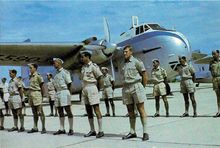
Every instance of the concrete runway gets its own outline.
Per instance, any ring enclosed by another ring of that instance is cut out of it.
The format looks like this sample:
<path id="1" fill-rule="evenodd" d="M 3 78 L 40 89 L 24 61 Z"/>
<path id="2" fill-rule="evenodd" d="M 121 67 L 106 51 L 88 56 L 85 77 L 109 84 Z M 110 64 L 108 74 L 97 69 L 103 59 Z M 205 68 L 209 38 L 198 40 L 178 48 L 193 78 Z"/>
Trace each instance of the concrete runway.
<path id="1" fill-rule="evenodd" d="M 63 135 L 54 136 L 53 134 L 59 127 L 59 122 L 58 117 L 46 117 L 46 122 L 47 134 L 40 134 L 40 132 L 32 134 L 28 134 L 27 132 L 20 133 L 14 132 L 10 132 L 6 131 L 13 126 L 12 116 L 8 117 L 5 117 L 5 130 L 0 132 L 0 148 L 68 148 L 72 147 L 77 148 L 109 148 L 116 147 L 120 148 L 124 147 L 128 148 L 132 147 L 159 148 L 180 148 L 185 147 L 200 148 L 220 147 L 220 118 L 213 118 L 212 116 L 216 114 L 217 108 L 215 92 L 212 89 L 212 84 L 200 84 L 200 86 L 197 90 L 195 96 L 196 96 L 198 117 L 197 118 L 187 117 L 183 118 L 179 117 L 184 113 L 184 102 L 182 94 L 179 91 L 179 83 L 172 83 L 171 86 L 175 96 L 168 97 L 170 109 L 170 117 L 161 117 L 153 118 L 155 111 L 154 99 L 148 95 L 148 100 L 145 101 L 145 106 L 149 116 L 148 121 L 148 132 L 150 136 L 150 140 L 143 143 L 141 139 L 142 135 L 142 128 L 139 116 L 136 122 L 136 129 L 138 137 L 128 140 L 122 140 L 121 137 L 129 132 L 129 122 L 128 117 L 125 117 L 127 111 L 121 100 L 115 101 L 116 109 L 116 117 L 103 117 L 103 128 L 105 135 L 103 138 L 97 139 L 94 137 L 84 138 L 83 135 L 89 131 L 89 126 L 87 117 L 83 116 L 85 112 L 84 105 L 75 102 L 72 106 L 74 117 L 74 129 L 75 133 L 73 136 Z M 30 108 L 27 108 L 27 116 L 25 116 L 25 127 L 26 131 L 32 129 L 33 123 L 32 114 Z M 103 116 L 106 113 L 104 101 L 102 101 L 100 105 Z M 165 115 L 163 102 L 161 99 L 160 106 L 160 114 Z M 49 106 L 45 104 L 44 109 L 45 113 L 47 116 L 50 112 Z M 148 87 L 146 90 L 147 95 L 152 92 L 152 87 Z M 65 124 L 65 128 L 68 133 L 68 121 L 66 117 Z M 115 93 L 116 96 L 121 97 L 120 88 Z M 192 107 L 190 101 L 190 115 L 192 115 Z M 97 130 L 97 120 L 95 119 L 95 125 Z M 41 123 L 39 119 L 39 128 L 41 130 Z"/>

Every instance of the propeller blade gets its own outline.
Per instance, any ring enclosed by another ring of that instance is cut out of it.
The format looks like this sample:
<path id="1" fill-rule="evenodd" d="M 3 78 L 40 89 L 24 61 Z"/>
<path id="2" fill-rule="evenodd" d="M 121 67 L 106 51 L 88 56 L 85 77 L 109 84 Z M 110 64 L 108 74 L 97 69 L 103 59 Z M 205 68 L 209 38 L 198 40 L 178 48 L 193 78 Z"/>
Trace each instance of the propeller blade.
<path id="1" fill-rule="evenodd" d="M 105 40 L 108 42 L 110 42 L 110 37 L 109 26 L 106 18 L 104 16 L 104 22 L 103 20 L 104 28 Z"/>
<path id="2" fill-rule="evenodd" d="M 113 79 L 115 80 L 115 74 L 113 62 L 111 57 L 110 62 L 112 74 Z"/>

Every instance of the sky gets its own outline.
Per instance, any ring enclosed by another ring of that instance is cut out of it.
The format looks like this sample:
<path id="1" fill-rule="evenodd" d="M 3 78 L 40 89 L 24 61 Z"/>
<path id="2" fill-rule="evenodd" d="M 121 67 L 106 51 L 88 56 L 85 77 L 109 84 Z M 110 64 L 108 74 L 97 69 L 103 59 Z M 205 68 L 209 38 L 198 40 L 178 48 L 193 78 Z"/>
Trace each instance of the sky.
<path id="1" fill-rule="evenodd" d="M 16 1 L 4 0 L 0 0 L 0 42 L 21 42 L 29 38 L 33 42 L 79 42 L 87 38 L 94 36 L 98 38 L 104 38 L 103 21 L 103 17 L 107 18 L 109 25 L 111 37 L 111 42 L 117 43 L 119 36 L 122 32 L 127 31 L 131 26 L 131 16 L 139 16 L 139 22 L 154 23 L 158 23 L 162 26 L 168 29 L 175 29 L 185 35 L 190 42 L 192 50 L 200 50 L 201 52 L 210 53 L 212 49 L 220 49 L 220 43 L 219 39 L 220 35 L 220 1 L 100 1 L 60 1 L 34 1 L 22 0 Z M 0 73 L 0 78 L 2 77 L 2 73 Z"/>

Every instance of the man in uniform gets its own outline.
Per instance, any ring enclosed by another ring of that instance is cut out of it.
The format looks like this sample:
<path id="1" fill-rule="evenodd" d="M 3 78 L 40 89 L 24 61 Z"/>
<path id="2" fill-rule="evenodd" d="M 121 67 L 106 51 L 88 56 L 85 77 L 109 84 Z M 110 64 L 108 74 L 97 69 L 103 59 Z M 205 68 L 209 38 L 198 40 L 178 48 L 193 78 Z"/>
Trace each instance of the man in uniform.
<path id="1" fill-rule="evenodd" d="M 56 92 L 55 104 L 58 110 L 60 123 L 60 128 L 56 133 L 55 131 L 54 135 L 66 134 L 65 133 L 64 123 L 65 121 L 64 108 L 66 112 L 68 117 L 69 125 L 69 130 L 68 135 L 72 135 L 74 134 L 73 129 L 73 115 L 71 109 L 71 91 L 72 93 L 71 86 L 72 81 L 71 78 L 70 73 L 62 67 L 64 61 L 58 58 L 53 58 L 53 65 L 54 67 L 57 71 L 56 75 L 54 76 L 54 80 L 53 82 Z"/>
<path id="2" fill-rule="evenodd" d="M 27 132 L 29 133 L 33 133 L 38 132 L 38 121 L 39 115 L 41 120 L 42 125 L 42 129 L 41 134 L 45 134 L 46 133 L 45 122 L 45 114 L 44 114 L 42 105 L 43 97 L 45 91 L 44 90 L 44 85 L 43 87 L 44 81 L 42 77 L 37 71 L 38 65 L 34 63 L 29 63 L 31 64 L 28 64 L 30 72 L 30 76 L 29 81 L 30 84 L 29 89 L 29 105 L 31 106 L 32 110 L 34 123 L 34 127 L 29 131 Z"/>
<path id="3" fill-rule="evenodd" d="M 169 115 L 169 106 L 166 95 L 166 87 L 165 83 L 167 83 L 167 75 L 166 70 L 160 67 L 160 63 L 158 59 L 154 59 L 153 62 L 153 68 L 151 72 L 151 76 L 154 84 L 153 93 L 153 94 L 155 97 L 155 102 L 156 112 L 154 116 L 154 117 L 158 117 L 160 116 L 159 112 L 160 104 L 160 96 L 162 96 L 162 100 L 163 99 L 166 112 L 166 117 L 170 116 Z"/>
<path id="4" fill-rule="evenodd" d="M 215 91 L 217 98 L 217 103 L 218 111 L 214 117 L 220 117 L 220 65 L 219 50 L 216 50 L 212 51 L 213 60 L 210 63 L 209 69 L 212 75 L 213 79 L 212 78 L 213 84 L 213 90 Z"/>
<path id="5" fill-rule="evenodd" d="M 22 83 L 19 82 L 16 76 L 17 72 L 17 71 L 13 69 L 14 70 L 9 70 L 9 74 L 11 78 L 11 80 L 9 82 L 9 95 L 10 93 L 9 102 L 9 107 L 11 108 L 13 116 L 14 122 L 14 127 L 13 127 L 7 131 L 11 132 L 14 131 L 23 132 L 25 130 L 24 127 L 24 117 L 22 113 L 22 102 L 23 94 Z M 18 115 L 20 119 L 20 128 L 18 131 Z"/>
<path id="6" fill-rule="evenodd" d="M 196 104 L 195 95 L 194 97 L 195 88 L 194 84 L 195 78 L 195 72 L 194 68 L 190 65 L 188 65 L 186 61 L 186 57 L 184 56 L 180 56 L 179 59 L 180 64 L 177 69 L 178 72 L 181 78 L 180 86 L 181 90 L 180 90 L 183 95 L 185 103 L 185 113 L 181 116 L 184 117 L 188 117 L 189 115 L 188 111 L 189 109 L 189 95 L 192 103 L 193 109 L 194 112 L 193 117 L 197 117 Z"/>
<path id="7" fill-rule="evenodd" d="M 5 107 L 4 100 L 3 99 L 4 97 L 3 86 L 0 82 L 0 130 L 4 130 L 4 115 L 2 111 Z"/>
<path id="8" fill-rule="evenodd" d="M 8 104 L 8 100 L 10 95 L 8 91 L 8 83 L 6 81 L 7 79 L 6 78 L 2 78 L 2 84 L 4 96 L 3 101 L 4 99 L 5 107 L 6 111 L 5 116 L 11 116 L 10 111 Z"/>
<path id="9" fill-rule="evenodd" d="M 55 88 L 53 83 L 54 79 L 53 81 L 53 75 L 51 73 L 47 73 L 47 77 L 48 81 L 47 85 L 49 98 L 49 101 L 51 112 L 49 115 L 50 116 L 54 116 L 53 112 L 54 108 L 53 110 L 54 106 L 54 102 L 56 94 Z M 57 116 L 57 109 L 55 106 L 55 116 Z"/>
<path id="10" fill-rule="evenodd" d="M 129 115 L 130 126 L 130 130 L 129 134 L 121 138 L 123 139 L 123 140 L 137 137 L 135 129 L 136 116 L 134 110 L 134 104 L 136 105 L 139 112 L 143 128 L 143 136 L 142 140 L 145 141 L 149 139 L 149 135 L 147 133 L 147 116 L 144 107 L 144 102 L 146 99 L 146 95 L 144 87 L 146 86 L 147 82 L 147 73 L 145 68 L 143 62 L 137 59 L 132 56 L 132 46 L 128 45 L 129 46 L 125 46 L 123 50 L 124 54 L 125 61 L 124 65 L 122 69 L 123 79 L 123 85 L 122 94 L 123 102 L 127 107 L 127 108 Z"/>
<path id="11" fill-rule="evenodd" d="M 103 90 L 102 97 L 104 98 L 107 112 L 105 115 L 106 116 L 110 116 L 109 107 L 109 100 L 110 102 L 113 114 L 114 117 L 115 115 L 115 106 L 113 100 L 113 96 L 114 84 L 114 80 L 110 74 L 108 72 L 108 68 L 106 67 L 102 67 L 101 70 L 103 74 L 104 89 Z"/>
<path id="12" fill-rule="evenodd" d="M 26 108 L 25 101 L 27 98 L 28 97 L 24 94 L 26 93 L 23 94 L 22 104 L 23 108 L 22 106 L 23 110 L 23 115 L 26 116 Z M 23 91 L 24 93 L 26 89 L 27 91 L 27 86 L 26 88 L 24 81 L 23 83 L 23 79 L 20 75 L 18 78 L 18 82 L 19 80 L 22 84 Z"/>
<path id="13" fill-rule="evenodd" d="M 82 94 L 82 98 L 85 104 L 86 111 L 87 111 L 90 128 L 91 129 L 89 133 L 85 135 L 83 137 L 96 136 L 96 138 L 100 138 L 104 136 L 104 133 L 102 129 L 102 116 L 99 107 L 100 100 L 98 90 L 100 88 L 102 88 L 103 84 L 102 77 L 103 75 L 99 68 L 96 64 L 91 61 L 91 51 L 85 50 L 80 52 L 81 56 L 81 60 L 84 65 L 83 66 L 81 70 L 81 79 L 83 84 Z M 93 109 L 97 117 L 99 131 L 97 135 L 94 126 L 93 113 Z"/>

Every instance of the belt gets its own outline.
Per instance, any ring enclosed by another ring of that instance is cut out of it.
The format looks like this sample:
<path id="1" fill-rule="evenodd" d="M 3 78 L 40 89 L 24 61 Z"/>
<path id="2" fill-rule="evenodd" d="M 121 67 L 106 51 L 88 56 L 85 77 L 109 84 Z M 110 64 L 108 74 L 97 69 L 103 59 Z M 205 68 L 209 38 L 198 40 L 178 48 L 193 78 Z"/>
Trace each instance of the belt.
<path id="1" fill-rule="evenodd" d="M 132 85 L 140 82 L 142 81 L 138 80 L 133 82 L 127 83 L 123 84 L 125 85 Z"/>

